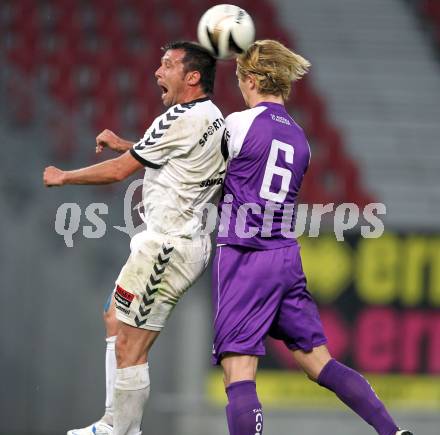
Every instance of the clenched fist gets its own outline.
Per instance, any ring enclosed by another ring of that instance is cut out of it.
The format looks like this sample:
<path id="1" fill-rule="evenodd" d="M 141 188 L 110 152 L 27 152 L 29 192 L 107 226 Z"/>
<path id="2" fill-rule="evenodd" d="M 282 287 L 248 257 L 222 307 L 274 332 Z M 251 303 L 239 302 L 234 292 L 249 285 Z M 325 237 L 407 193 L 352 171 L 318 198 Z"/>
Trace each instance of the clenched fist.
<path id="1" fill-rule="evenodd" d="M 64 171 L 61 170 L 53 166 L 49 166 L 44 170 L 43 179 L 44 185 L 47 187 L 58 186 L 62 186 L 64 183 Z"/>
<path id="2" fill-rule="evenodd" d="M 105 129 L 96 137 L 96 154 L 101 153 L 105 147 L 109 148 L 115 151 L 120 152 L 119 145 L 120 138 L 114 133 L 111 130 Z"/>

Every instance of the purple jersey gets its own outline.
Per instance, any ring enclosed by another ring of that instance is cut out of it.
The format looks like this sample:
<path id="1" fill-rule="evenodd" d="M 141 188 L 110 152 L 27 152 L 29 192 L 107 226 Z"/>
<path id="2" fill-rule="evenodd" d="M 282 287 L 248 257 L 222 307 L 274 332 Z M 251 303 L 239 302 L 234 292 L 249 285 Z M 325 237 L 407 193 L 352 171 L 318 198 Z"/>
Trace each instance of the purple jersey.
<path id="1" fill-rule="evenodd" d="M 241 245 L 259 249 L 273 249 L 297 243 L 292 234 L 294 226 L 294 205 L 310 160 L 310 149 L 303 131 L 290 116 L 282 104 L 263 102 L 251 109 L 229 115 L 226 120 L 227 133 L 226 137 L 229 156 L 229 162 L 224 184 L 223 196 L 219 209 L 221 218 L 217 240 L 219 244 Z"/>

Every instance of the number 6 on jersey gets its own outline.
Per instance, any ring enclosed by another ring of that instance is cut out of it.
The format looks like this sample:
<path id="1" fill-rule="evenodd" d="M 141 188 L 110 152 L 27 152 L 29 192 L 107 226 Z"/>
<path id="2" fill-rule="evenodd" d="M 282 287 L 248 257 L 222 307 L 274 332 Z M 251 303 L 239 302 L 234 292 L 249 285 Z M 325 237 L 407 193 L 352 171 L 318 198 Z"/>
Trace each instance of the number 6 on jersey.
<path id="1" fill-rule="evenodd" d="M 293 164 L 294 150 L 292 145 L 274 139 L 272 140 L 270 152 L 267 163 L 261 188 L 259 194 L 261 198 L 280 203 L 284 202 L 289 189 L 292 173 L 289 169 L 276 166 L 278 155 L 280 150 L 285 152 L 284 153 L 286 163 Z M 270 188 L 275 174 L 281 177 L 281 186 L 278 192 L 272 192 Z"/>

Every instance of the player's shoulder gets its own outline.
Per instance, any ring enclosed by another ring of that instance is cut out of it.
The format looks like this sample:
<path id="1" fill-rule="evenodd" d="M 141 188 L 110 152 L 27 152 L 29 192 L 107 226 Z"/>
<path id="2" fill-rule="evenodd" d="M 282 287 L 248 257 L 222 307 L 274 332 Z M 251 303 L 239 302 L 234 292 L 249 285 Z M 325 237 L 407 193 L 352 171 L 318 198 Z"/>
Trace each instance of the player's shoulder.
<path id="1" fill-rule="evenodd" d="M 234 112 L 227 116 L 225 121 L 227 131 L 226 136 L 229 155 L 230 158 L 236 158 L 240 153 L 246 138 L 252 127 L 256 118 L 267 109 L 266 107 L 260 106 L 255 106 L 255 107 L 238 112 Z"/>
<path id="2" fill-rule="evenodd" d="M 230 113 L 226 118 L 226 125 L 228 130 L 248 130 L 256 118 L 268 108 L 261 106 L 255 106 L 255 107 L 241 111 Z"/>
<path id="3" fill-rule="evenodd" d="M 213 102 L 209 97 L 203 97 L 186 103 L 180 104 L 181 108 L 185 111 L 185 116 L 209 116 L 213 112 L 220 112 L 220 110 Z"/>
<path id="4" fill-rule="evenodd" d="M 189 122 L 195 125 L 206 125 L 206 122 L 211 122 L 220 117 L 223 121 L 223 116 L 219 108 L 207 97 L 205 97 L 187 103 L 179 104 L 170 108 L 164 115 L 168 117 L 173 117 L 178 115 L 181 122 Z"/>
<path id="5" fill-rule="evenodd" d="M 188 108 L 184 108 L 181 104 L 177 104 L 170 107 L 164 112 L 157 116 L 152 123 L 150 127 L 157 127 L 161 129 L 165 127 L 168 128 L 179 119 L 181 119 L 188 110 Z"/>
<path id="6" fill-rule="evenodd" d="M 181 129 L 183 124 L 187 123 L 190 118 L 193 124 L 197 124 L 197 120 L 204 119 L 208 116 L 209 117 L 211 112 L 210 107 L 211 105 L 217 107 L 212 104 L 203 104 L 204 108 L 200 107 L 201 103 L 208 102 L 208 99 L 201 99 L 185 103 L 176 104 L 170 107 L 164 112 L 156 117 L 150 126 L 149 130 L 164 132 L 167 131 L 172 131 Z"/>
<path id="7" fill-rule="evenodd" d="M 165 121 L 171 123 L 179 119 L 185 118 L 188 113 L 194 106 L 187 104 L 177 104 L 170 107 L 163 113 L 157 117 L 155 121 L 160 120 Z"/>
<path id="8" fill-rule="evenodd" d="M 262 106 L 257 106 L 252 108 L 241 111 L 231 113 L 227 116 L 226 121 L 231 124 L 242 124 L 243 122 L 247 122 L 252 121 L 267 109 L 266 107 Z"/>
<path id="9" fill-rule="evenodd" d="M 201 105 L 205 107 L 210 105 L 209 103 L 213 104 L 207 96 L 203 98 L 197 99 L 189 102 L 183 103 L 179 103 L 169 107 L 167 110 L 155 118 L 156 120 L 161 119 L 165 117 L 169 118 L 170 120 L 174 120 L 183 116 L 191 112 L 194 113 L 198 112 L 201 108 Z M 202 105 L 202 103 L 208 103 L 208 105 Z"/>

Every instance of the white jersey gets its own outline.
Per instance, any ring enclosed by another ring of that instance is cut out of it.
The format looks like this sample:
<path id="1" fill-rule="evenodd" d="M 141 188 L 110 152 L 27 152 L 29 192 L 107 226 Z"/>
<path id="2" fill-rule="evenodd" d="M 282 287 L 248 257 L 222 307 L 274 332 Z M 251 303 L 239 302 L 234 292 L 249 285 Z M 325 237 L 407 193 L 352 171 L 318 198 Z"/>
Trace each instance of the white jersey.
<path id="1" fill-rule="evenodd" d="M 207 203 L 217 205 L 225 173 L 225 159 L 222 154 L 221 145 L 225 122 L 220 111 L 209 98 L 202 98 L 188 103 L 175 105 L 162 115 L 157 117 L 145 133 L 144 137 L 131 148 L 131 155 L 145 166 L 145 173 L 143 189 L 143 205 L 147 230 L 171 236 L 192 238 L 200 231 Z"/>

